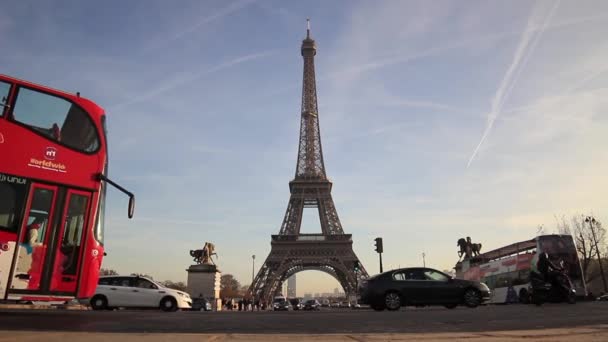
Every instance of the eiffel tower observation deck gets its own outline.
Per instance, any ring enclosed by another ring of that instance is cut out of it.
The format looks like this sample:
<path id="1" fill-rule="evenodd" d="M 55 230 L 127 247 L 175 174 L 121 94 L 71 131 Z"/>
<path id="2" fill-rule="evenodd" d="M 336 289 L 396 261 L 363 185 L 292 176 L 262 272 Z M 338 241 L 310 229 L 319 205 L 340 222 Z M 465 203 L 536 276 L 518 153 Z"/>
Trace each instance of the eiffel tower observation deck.
<path id="1" fill-rule="evenodd" d="M 255 298 L 270 301 L 273 295 L 279 292 L 284 281 L 294 274 L 306 270 L 316 270 L 328 273 L 338 280 L 348 295 L 354 296 L 357 288 L 357 278 L 369 276 L 352 250 L 352 236 L 344 232 L 331 195 L 332 184 L 327 177 L 323 157 L 320 132 L 316 86 L 314 58 L 317 52 L 316 42 L 312 39 L 308 20 L 306 38 L 302 41 L 301 50 L 304 65 L 303 74 L 301 117 L 298 154 L 295 176 L 289 183 L 290 197 L 284 219 L 278 234 L 271 237 L 271 252 L 260 269 L 249 290 Z M 301 234 L 301 227 L 304 208 L 314 208 L 318 210 L 321 232 L 317 234 Z"/>

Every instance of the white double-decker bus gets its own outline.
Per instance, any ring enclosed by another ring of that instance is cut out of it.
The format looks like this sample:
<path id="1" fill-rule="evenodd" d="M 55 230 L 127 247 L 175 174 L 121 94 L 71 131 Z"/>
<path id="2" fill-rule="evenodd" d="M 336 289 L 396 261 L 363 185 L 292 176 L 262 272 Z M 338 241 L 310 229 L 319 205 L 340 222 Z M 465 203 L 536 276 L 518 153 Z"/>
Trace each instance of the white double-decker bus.
<path id="1" fill-rule="evenodd" d="M 457 278 L 484 282 L 492 291 L 491 297 L 488 303 L 498 304 L 503 303 L 528 302 L 530 290 L 529 276 L 532 263 L 537 261 L 537 253 L 542 252 L 548 253 L 552 262 L 557 265 L 563 262 L 564 268 L 567 272 L 575 288 L 577 296 L 586 296 L 586 288 L 578 255 L 571 235 L 541 235 L 530 240 L 514 243 L 479 255 L 470 259 L 458 262 L 455 267 Z"/>

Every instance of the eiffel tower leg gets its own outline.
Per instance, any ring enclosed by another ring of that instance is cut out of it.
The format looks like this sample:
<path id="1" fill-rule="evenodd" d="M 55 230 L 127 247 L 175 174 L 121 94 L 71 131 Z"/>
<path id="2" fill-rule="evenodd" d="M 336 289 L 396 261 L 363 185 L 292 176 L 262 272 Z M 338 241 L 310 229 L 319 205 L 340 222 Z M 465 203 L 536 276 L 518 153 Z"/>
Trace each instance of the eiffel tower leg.
<path id="1" fill-rule="evenodd" d="M 332 198 L 330 194 L 328 194 L 318 199 L 318 208 L 323 234 L 329 235 L 330 234 L 344 234 L 344 232 L 340 221 Z"/>
<path id="2" fill-rule="evenodd" d="M 254 298 L 263 300 L 267 303 L 271 303 L 273 298 L 281 289 L 281 284 L 292 275 L 302 271 L 315 270 L 324 272 L 335 278 L 340 284 L 348 296 L 356 295 L 357 288 L 357 275 L 354 270 L 354 266 L 358 259 L 352 249 L 352 241 L 349 235 L 341 235 L 333 236 L 316 241 L 301 240 L 298 236 L 288 236 L 274 235 L 271 247 L 271 252 L 258 273 L 249 290 Z M 359 275 L 367 276 L 366 270 L 361 267 Z"/>
<path id="3" fill-rule="evenodd" d="M 282 235 L 295 235 L 299 234 L 301 225 L 302 217 L 304 206 L 304 202 L 302 198 L 298 198 L 294 196 L 291 196 L 281 228 L 280 233 Z"/>

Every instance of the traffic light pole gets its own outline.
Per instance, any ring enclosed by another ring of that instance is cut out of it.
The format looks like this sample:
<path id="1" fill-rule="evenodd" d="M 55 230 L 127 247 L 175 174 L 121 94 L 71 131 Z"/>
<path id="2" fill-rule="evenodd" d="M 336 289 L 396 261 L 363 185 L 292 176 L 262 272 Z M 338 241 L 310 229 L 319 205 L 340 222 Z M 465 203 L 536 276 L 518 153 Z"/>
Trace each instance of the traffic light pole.
<path id="1" fill-rule="evenodd" d="M 383 241 L 381 237 L 378 237 L 374 239 L 375 241 L 375 247 L 376 247 L 375 251 L 379 254 L 380 272 L 381 273 L 383 273 L 382 257 L 383 249 Z"/>

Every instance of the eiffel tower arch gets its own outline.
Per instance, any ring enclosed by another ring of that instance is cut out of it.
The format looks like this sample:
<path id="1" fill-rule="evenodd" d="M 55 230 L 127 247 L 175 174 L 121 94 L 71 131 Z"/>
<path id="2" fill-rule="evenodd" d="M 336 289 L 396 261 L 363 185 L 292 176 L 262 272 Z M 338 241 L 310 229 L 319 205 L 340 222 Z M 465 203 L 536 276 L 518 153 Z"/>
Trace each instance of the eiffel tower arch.
<path id="1" fill-rule="evenodd" d="M 300 135 L 297 165 L 294 179 L 289 183 L 290 197 L 284 219 L 278 235 L 271 235 L 271 251 L 250 287 L 249 292 L 256 298 L 270 303 L 274 295 L 280 292 L 283 283 L 293 274 L 307 270 L 318 270 L 333 276 L 341 285 L 347 295 L 352 296 L 356 294 L 358 278 L 369 276 L 352 249 L 352 235 L 344 233 L 331 195 L 332 183 L 327 177 L 323 158 L 319 124 L 314 63 L 316 52 L 316 43 L 310 36 L 310 28 L 308 25 L 306 38 L 302 41 L 301 52 L 304 62 Z M 304 234 L 300 233 L 304 208 L 317 208 L 321 229 L 321 234 Z"/>

